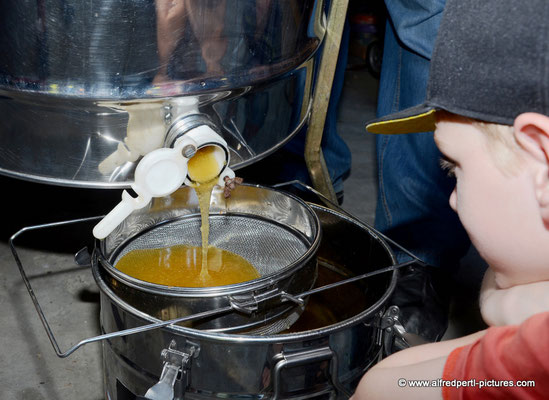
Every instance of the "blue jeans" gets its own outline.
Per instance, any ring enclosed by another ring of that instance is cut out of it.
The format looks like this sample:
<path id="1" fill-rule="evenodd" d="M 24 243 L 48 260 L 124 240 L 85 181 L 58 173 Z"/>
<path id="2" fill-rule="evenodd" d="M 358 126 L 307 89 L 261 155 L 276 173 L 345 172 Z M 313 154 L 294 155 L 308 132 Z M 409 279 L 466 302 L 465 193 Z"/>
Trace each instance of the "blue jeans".
<path id="1" fill-rule="evenodd" d="M 470 242 L 455 212 L 449 207 L 448 198 L 456 182 L 440 168 L 439 161 L 441 155 L 436 146 L 431 132 L 399 135 L 376 135 L 376 143 L 379 189 L 375 220 L 375 227 L 430 265 L 452 268 L 456 267 L 469 248 Z M 397 1 L 388 1 L 387 5 L 390 16 L 386 29 L 377 112 L 379 117 L 424 102 L 431 54 L 443 6 L 443 1 L 428 0 L 420 8 L 414 1 L 406 1 L 406 7 L 399 6 Z M 404 254 L 396 254 L 401 261 L 407 258 Z"/>
<path id="2" fill-rule="evenodd" d="M 336 69 L 327 112 L 321 145 L 322 151 L 333 186 L 336 193 L 343 191 L 343 182 L 350 172 L 351 162 L 351 154 L 350 150 L 345 142 L 337 132 L 337 118 L 339 101 L 343 88 L 346 67 L 347 63 L 350 32 L 350 24 L 346 21 L 343 32 Z M 302 129 L 283 149 L 296 157 L 294 163 L 290 160 L 281 166 L 282 180 L 288 180 L 297 179 L 306 183 L 311 183 L 306 165 L 303 158 L 305 147 L 306 129 Z"/>

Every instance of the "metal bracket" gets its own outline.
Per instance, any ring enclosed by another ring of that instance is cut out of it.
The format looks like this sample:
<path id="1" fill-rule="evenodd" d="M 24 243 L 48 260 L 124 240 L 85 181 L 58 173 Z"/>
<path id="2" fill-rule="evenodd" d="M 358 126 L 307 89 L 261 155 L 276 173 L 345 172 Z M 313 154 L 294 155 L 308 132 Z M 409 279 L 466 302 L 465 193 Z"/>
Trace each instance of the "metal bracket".
<path id="1" fill-rule="evenodd" d="M 177 343 L 172 339 L 168 348 L 162 350 L 161 355 L 161 359 L 166 363 L 170 363 L 175 365 L 179 365 L 184 368 L 189 362 L 191 358 L 197 358 L 199 354 L 200 350 L 200 345 L 187 340 L 185 347 L 185 351 L 181 351 L 176 349 Z"/>
<path id="2" fill-rule="evenodd" d="M 407 332 L 399 319 L 400 314 L 400 310 L 398 306 L 394 305 L 389 307 L 383 316 L 380 323 L 380 327 L 383 332 L 383 347 L 385 355 L 389 355 L 399 350 L 427 343 L 429 342 L 419 335 Z"/>
<path id="3" fill-rule="evenodd" d="M 243 295 L 238 295 L 228 296 L 231 308 L 236 311 L 244 314 L 249 315 L 260 309 L 260 305 L 264 305 L 268 300 L 279 299 L 283 302 L 288 301 L 292 302 L 299 306 L 303 306 L 305 302 L 300 294 L 296 296 L 275 288 L 263 292 Z"/>
<path id="4" fill-rule="evenodd" d="M 174 387 L 177 380 L 183 381 L 187 376 L 190 360 L 198 356 L 200 349 L 199 345 L 188 341 L 185 347 L 185 351 L 176 350 L 177 343 L 173 339 L 168 348 L 161 351 L 161 358 L 164 363 L 162 372 L 159 381 L 153 386 L 147 390 L 144 398 L 150 400 L 174 400 Z"/>
<path id="5" fill-rule="evenodd" d="M 325 361 L 330 361 L 330 378 L 334 389 L 348 398 L 351 396 L 351 393 L 344 388 L 339 380 L 338 373 L 338 361 L 337 354 L 329 347 L 318 348 L 310 349 L 294 353 L 284 354 L 279 354 L 275 357 L 279 359 L 274 367 L 272 372 L 273 376 L 273 385 L 274 393 L 271 400 L 277 400 L 281 398 L 282 394 L 282 379 L 281 374 L 283 369 L 305 365 L 316 362 Z"/>
<path id="6" fill-rule="evenodd" d="M 260 306 L 269 300 L 280 298 L 288 295 L 276 288 L 273 288 L 260 293 L 253 293 L 249 294 L 237 295 L 228 296 L 231 308 L 236 311 L 245 314 L 249 315 L 259 310 Z"/>

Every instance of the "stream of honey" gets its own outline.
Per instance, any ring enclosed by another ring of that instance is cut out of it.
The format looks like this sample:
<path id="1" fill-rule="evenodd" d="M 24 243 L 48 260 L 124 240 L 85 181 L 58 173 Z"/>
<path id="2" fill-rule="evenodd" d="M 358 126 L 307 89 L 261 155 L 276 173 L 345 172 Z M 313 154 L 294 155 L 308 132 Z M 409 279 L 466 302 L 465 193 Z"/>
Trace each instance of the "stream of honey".
<path id="1" fill-rule="evenodd" d="M 201 215 L 201 247 L 186 245 L 178 245 L 162 248 L 133 250 L 124 255 L 116 264 L 117 269 L 135 278 L 145 281 L 162 285 L 186 287 L 202 287 L 219 286 L 238 283 L 258 278 L 259 274 L 254 266 L 242 257 L 226 250 L 208 245 L 209 231 L 209 210 L 211 193 L 218 180 L 220 166 L 214 155 L 215 147 L 207 146 L 198 150 L 188 163 L 188 175 L 192 182 L 192 186 L 197 193 Z"/>

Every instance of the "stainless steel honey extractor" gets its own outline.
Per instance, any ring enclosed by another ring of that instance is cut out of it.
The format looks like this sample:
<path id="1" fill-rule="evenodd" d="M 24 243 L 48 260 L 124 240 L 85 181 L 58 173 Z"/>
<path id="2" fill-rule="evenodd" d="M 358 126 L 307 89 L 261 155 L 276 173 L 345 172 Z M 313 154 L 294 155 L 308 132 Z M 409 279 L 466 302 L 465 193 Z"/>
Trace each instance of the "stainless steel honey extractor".
<path id="1" fill-rule="evenodd" d="M 0 120 L 0 172 L 18 178 L 62 185 L 84 187 L 127 187 L 132 180 L 136 162 L 147 153 L 165 145 L 166 135 L 181 115 L 192 113 L 207 116 L 229 145 L 233 169 L 250 164 L 277 149 L 290 139 L 306 121 L 310 111 L 314 55 L 325 36 L 323 0 L 284 0 L 270 1 L 248 0 L 139 0 L 53 1 L 28 2 L 16 0 L 4 0 L 0 6 L 0 114 L 8 117 Z"/>

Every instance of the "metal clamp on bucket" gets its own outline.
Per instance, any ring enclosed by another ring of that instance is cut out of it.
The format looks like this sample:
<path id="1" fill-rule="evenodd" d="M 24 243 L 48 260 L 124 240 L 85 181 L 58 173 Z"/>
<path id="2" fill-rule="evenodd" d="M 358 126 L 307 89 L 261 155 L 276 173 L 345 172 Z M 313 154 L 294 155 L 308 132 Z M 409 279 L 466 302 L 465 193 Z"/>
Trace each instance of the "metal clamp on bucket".
<path id="1" fill-rule="evenodd" d="M 385 355 L 390 355 L 399 350 L 428 343 L 430 343 L 419 335 L 409 332 L 407 332 L 400 320 L 400 311 L 398 306 L 392 305 L 387 309 L 382 318 L 381 323 L 381 327 L 383 334 L 383 347 Z"/>
<path id="2" fill-rule="evenodd" d="M 174 388 L 177 379 L 184 382 L 191 359 L 198 356 L 200 349 L 200 345 L 190 342 L 186 344 L 184 351 L 177 350 L 177 344 L 175 340 L 172 340 L 169 347 L 163 350 L 161 354 L 164 364 L 159 382 L 148 389 L 144 397 L 138 397 L 147 400 L 173 400 L 174 396 Z"/>

